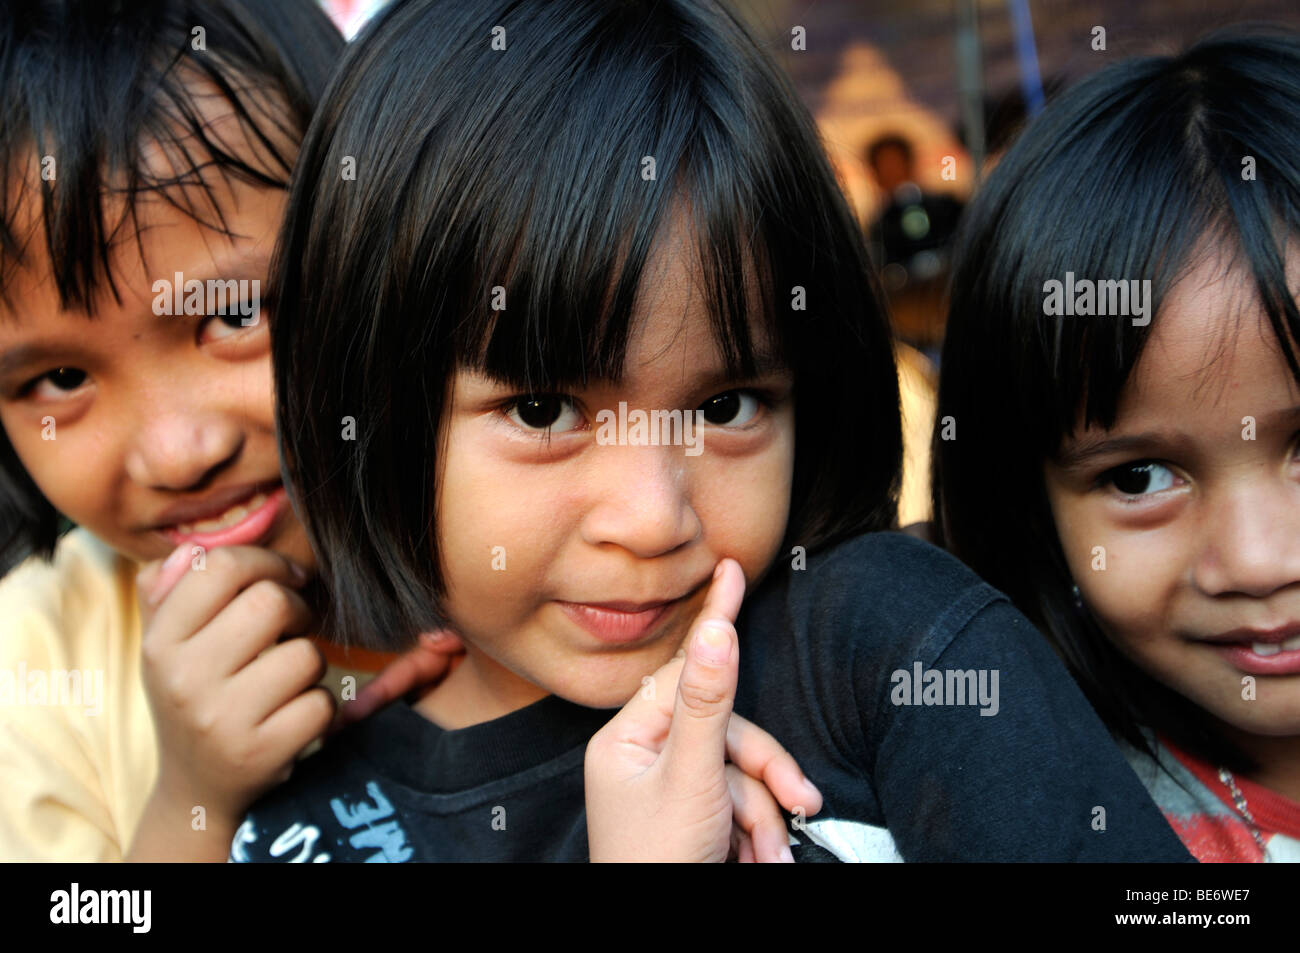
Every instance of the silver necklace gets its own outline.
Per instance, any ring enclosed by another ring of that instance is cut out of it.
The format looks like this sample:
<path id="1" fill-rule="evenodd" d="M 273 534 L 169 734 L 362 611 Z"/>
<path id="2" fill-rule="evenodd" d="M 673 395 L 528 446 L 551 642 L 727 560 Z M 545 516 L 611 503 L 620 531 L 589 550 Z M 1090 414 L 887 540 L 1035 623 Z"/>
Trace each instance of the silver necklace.
<path id="1" fill-rule="evenodd" d="M 1229 791 L 1236 809 L 1246 823 L 1251 834 L 1266 860 L 1267 856 L 1265 844 L 1257 824 L 1249 810 L 1245 796 L 1238 787 L 1233 776 L 1226 768 L 1220 767 L 1218 773 L 1219 779 Z"/>

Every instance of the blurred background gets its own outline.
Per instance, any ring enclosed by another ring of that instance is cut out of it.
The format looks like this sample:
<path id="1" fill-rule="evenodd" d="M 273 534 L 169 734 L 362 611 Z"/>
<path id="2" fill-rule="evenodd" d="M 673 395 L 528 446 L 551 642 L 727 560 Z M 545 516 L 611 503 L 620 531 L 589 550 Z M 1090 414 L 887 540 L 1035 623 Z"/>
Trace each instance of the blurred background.
<path id="1" fill-rule="evenodd" d="M 1213 29 L 1245 22 L 1272 22 L 1300 29 L 1300 3 L 1295 0 L 730 0 L 785 69 L 820 126 L 827 153 L 867 237 L 899 342 L 899 363 L 905 427 L 904 489 L 899 513 L 901 525 L 928 518 L 929 439 L 934 416 L 936 367 L 942 342 L 951 238 L 963 207 L 1000 154 L 1049 97 L 1109 63 L 1133 56 L 1174 53 Z M 321 0 L 345 34 L 351 36 L 383 4 L 383 0 Z"/>

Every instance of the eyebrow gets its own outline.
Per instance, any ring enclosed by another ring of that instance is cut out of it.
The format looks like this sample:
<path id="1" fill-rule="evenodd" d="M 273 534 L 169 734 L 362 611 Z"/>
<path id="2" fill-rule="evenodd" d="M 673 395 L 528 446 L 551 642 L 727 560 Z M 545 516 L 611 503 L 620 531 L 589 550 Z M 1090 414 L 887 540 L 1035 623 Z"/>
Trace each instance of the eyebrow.
<path id="1" fill-rule="evenodd" d="M 210 267 L 206 262 L 201 268 L 191 270 L 179 269 L 186 283 L 195 279 L 206 287 L 209 281 L 259 281 L 259 303 L 269 300 L 268 284 L 271 255 L 270 250 L 259 253 L 251 251 L 245 254 L 225 254 L 215 259 Z M 150 289 L 155 281 L 162 279 L 174 285 L 177 269 L 165 274 L 155 275 L 150 280 Z M 148 296 L 150 303 L 156 298 L 156 294 L 151 290 Z M 190 315 L 190 317 L 202 317 L 199 315 Z"/>
<path id="2" fill-rule="evenodd" d="M 269 253 L 230 254 L 217 258 L 213 263 L 215 267 L 206 267 L 197 272 L 181 271 L 187 281 L 194 279 L 206 285 L 209 280 L 259 281 L 263 286 L 267 282 L 262 278 L 254 278 L 255 273 L 264 273 L 269 264 L 270 257 Z M 33 366 L 46 365 L 52 366 L 69 363 L 67 356 L 75 351 L 77 346 L 37 341 L 18 346 L 0 355 L 0 381 L 6 381 L 16 372 Z M 269 304 L 270 295 L 262 286 L 259 290 L 259 307 Z M 150 285 L 160 277 L 174 283 L 176 273 L 174 269 L 171 273 L 153 278 Z M 181 315 L 173 317 L 202 319 L 207 315 Z M 150 303 L 157 297 L 151 290 L 147 298 Z"/>
<path id="3" fill-rule="evenodd" d="M 1164 432 L 1145 432 L 1139 434 L 1109 437 L 1083 438 L 1068 449 L 1058 453 L 1053 462 L 1063 470 L 1074 471 L 1086 469 L 1098 459 L 1113 455 L 1162 455 L 1172 449 L 1176 452 L 1190 450 L 1192 440 L 1184 434 Z"/>
<path id="4" fill-rule="evenodd" d="M 690 389 L 698 389 L 730 383 L 742 383 L 756 381 L 769 376 L 793 375 L 794 371 L 788 362 L 771 353 L 758 352 L 753 355 L 754 372 L 750 374 L 732 375 L 725 366 L 714 366 L 700 371 L 684 383 Z M 487 372 L 469 368 L 463 368 L 490 386 L 501 389 L 513 389 L 514 385 Z M 583 389 L 584 385 L 576 380 L 554 380 L 553 387 L 558 391 L 575 391 Z M 592 377 L 587 386 L 601 383 L 605 379 Z"/>
<path id="5" fill-rule="evenodd" d="M 1085 469 L 1099 458 L 1114 455 L 1155 455 L 1189 453 L 1193 443 L 1192 438 L 1182 433 L 1149 431 L 1137 434 L 1108 437 L 1082 438 L 1069 448 L 1057 454 L 1053 461 L 1063 470 L 1077 471 Z M 1256 421 L 1260 430 L 1274 429 L 1300 420 L 1300 405 L 1268 413 Z"/>
<path id="6" fill-rule="evenodd" d="M 69 362 L 65 359 L 72 349 L 67 346 L 42 342 L 37 342 L 18 346 L 0 356 L 0 381 L 6 381 L 19 370 L 40 365 L 55 365 Z"/>
<path id="7" fill-rule="evenodd" d="M 1300 419 L 1300 404 L 1292 407 L 1273 412 L 1261 418 L 1258 422 L 1259 426 L 1264 429 L 1292 423 Z"/>
<path id="8" fill-rule="evenodd" d="M 693 383 L 698 387 L 719 385 L 727 383 L 753 381 L 766 377 L 794 373 L 788 363 L 780 359 L 774 354 L 761 352 L 754 355 L 754 373 L 749 375 L 732 375 L 726 367 L 717 367 L 697 374 Z"/>

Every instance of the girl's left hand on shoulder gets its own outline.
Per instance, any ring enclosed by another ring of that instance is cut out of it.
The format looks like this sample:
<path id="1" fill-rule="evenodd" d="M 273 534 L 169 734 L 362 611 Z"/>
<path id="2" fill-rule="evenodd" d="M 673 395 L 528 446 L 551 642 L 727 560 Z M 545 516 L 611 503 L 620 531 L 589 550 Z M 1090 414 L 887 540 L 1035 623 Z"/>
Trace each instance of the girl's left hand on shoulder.
<path id="1" fill-rule="evenodd" d="M 743 862 L 792 862 L 785 825 L 778 803 L 793 813 L 815 814 L 822 808 L 821 794 L 803 775 L 793 757 L 769 734 L 732 711 L 739 668 L 738 638 L 734 626 L 744 592 L 744 575 L 735 560 L 725 559 L 719 565 L 705 603 L 688 636 L 683 651 L 656 672 L 618 714 L 592 738 L 587 747 L 585 771 L 589 856 L 594 861 L 725 861 L 730 855 Z"/>

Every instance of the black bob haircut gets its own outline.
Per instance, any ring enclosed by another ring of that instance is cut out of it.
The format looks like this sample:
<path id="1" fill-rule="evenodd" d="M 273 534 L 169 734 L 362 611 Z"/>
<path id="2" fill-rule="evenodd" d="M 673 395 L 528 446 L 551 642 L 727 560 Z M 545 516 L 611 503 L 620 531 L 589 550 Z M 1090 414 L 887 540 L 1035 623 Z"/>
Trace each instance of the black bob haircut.
<path id="1" fill-rule="evenodd" d="M 313 0 L 35 0 L 7 5 L 0 17 L 0 199 L 0 298 L 9 310 L 22 305 L 11 298 L 14 272 L 44 258 L 64 308 L 94 316 L 96 300 L 105 292 L 121 300 L 109 263 L 111 247 L 134 231 L 137 196 L 154 192 L 201 223 L 229 236 L 207 169 L 269 187 L 286 189 L 295 156 L 277 148 L 276 140 L 299 141 L 343 47 L 343 39 Z M 0 573 L 30 554 L 51 557 L 63 522 L 24 470 L 6 435 L 0 432 Z M 254 165 L 207 133 L 194 82 L 210 84 L 229 102 L 246 133 L 264 154 Z M 172 175 L 151 174 L 145 161 L 147 148 L 165 149 Z M 33 171 L 47 154 L 56 158 L 57 181 L 46 181 Z"/>
<path id="2" fill-rule="evenodd" d="M 732 13 L 706 0 L 473 0 L 418 0 L 387 8 L 350 47 L 305 140 L 272 273 L 278 309 L 270 325 L 283 467 L 289 491 L 315 551 L 329 599 L 325 627 L 336 640 L 392 650 L 445 623 L 439 603 L 445 591 L 435 525 L 434 485 L 442 414 L 456 367 L 478 369 L 528 395 L 621 377 L 634 301 L 651 248 L 676 207 L 693 222 L 716 339 L 732 374 L 753 374 L 756 345 L 747 326 L 745 272 L 755 273 L 763 311 L 756 322 L 795 375 L 797 450 L 789 540 L 808 549 L 894 524 L 901 455 L 899 396 L 889 328 L 873 286 L 863 242 L 807 113 L 785 77 Z M 506 287 L 510 319 L 496 322 L 490 307 L 493 286 Z M 791 311 L 795 286 L 806 289 L 807 310 Z M 642 179 L 645 155 L 656 159 L 656 180 Z M 355 419 L 356 440 L 339 439 L 347 416 Z M 343 178 L 351 159 L 356 180 Z"/>
<path id="3" fill-rule="evenodd" d="M 1101 716 L 1118 736 L 1145 749 L 1139 726 L 1152 728 L 1213 763 L 1243 766 L 1205 712 L 1140 671 L 1109 642 L 1091 613 L 1074 605 L 1071 576 L 1054 524 L 1044 485 L 1044 467 L 1079 424 L 1113 426 L 1121 395 L 1171 287 L 1208 253 L 1221 248 L 1249 278 L 1294 375 L 1300 376 L 1293 340 L 1300 340 L 1300 317 L 1284 276 L 1285 245 L 1300 226 L 1300 37 L 1269 28 L 1253 27 L 1212 34 L 1177 57 L 1141 58 L 1111 66 L 1060 95 L 1011 148 L 966 212 L 954 274 L 933 446 L 935 511 L 945 543 L 1048 633 Z M 1044 316 L 1044 282 L 1069 272 L 1092 278 L 1151 279 L 1150 326 L 1136 326 L 1127 318 Z M 1257 179 L 1242 180 L 1245 156 L 1255 158 Z M 943 439 L 947 416 L 955 419 L 955 439 Z"/>

